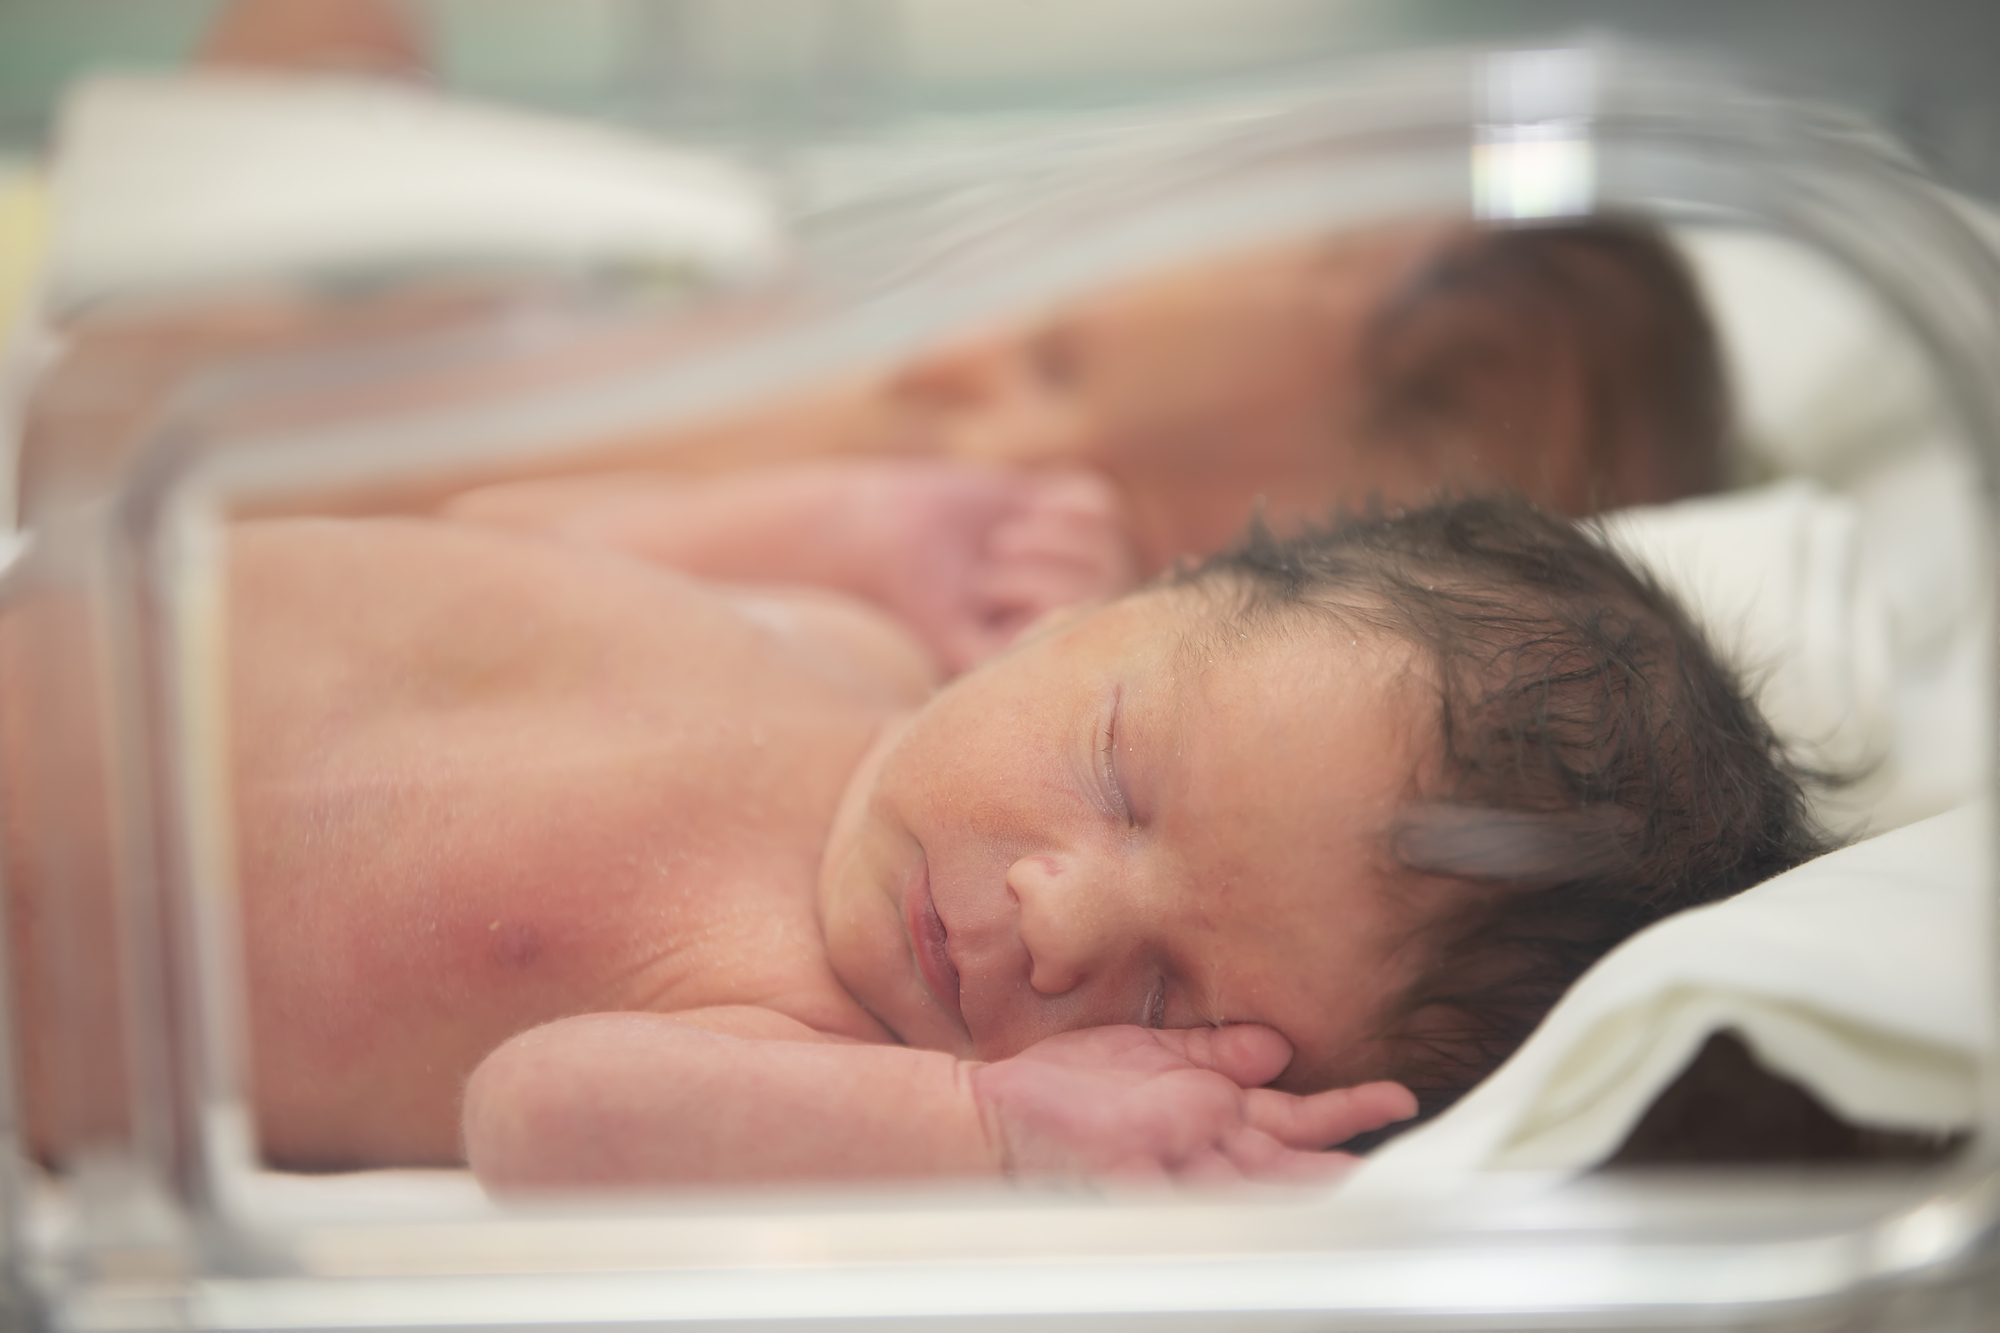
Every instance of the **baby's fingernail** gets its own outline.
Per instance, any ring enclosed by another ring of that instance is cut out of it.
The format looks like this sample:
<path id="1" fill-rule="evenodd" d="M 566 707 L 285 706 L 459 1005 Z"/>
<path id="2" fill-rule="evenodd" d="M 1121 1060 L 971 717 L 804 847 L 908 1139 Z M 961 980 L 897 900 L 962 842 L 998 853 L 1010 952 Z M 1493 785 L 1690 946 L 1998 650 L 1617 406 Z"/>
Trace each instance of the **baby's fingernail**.
<path id="1" fill-rule="evenodd" d="M 1294 1048 L 1284 1034 L 1258 1023 L 1226 1024 L 1217 1030 L 1219 1035 L 1225 1037 L 1234 1036 L 1236 1040 L 1266 1047 L 1275 1047 L 1283 1052 L 1288 1063 L 1294 1052 Z"/>
<path id="2" fill-rule="evenodd" d="M 1416 1115 L 1420 1109 L 1419 1101 L 1412 1092 L 1401 1084 L 1387 1081 L 1376 1086 L 1385 1087 L 1400 1095 L 1398 1099 L 1407 1109 L 1396 1112 L 1392 1118 L 1398 1120 L 1407 1119 Z"/>

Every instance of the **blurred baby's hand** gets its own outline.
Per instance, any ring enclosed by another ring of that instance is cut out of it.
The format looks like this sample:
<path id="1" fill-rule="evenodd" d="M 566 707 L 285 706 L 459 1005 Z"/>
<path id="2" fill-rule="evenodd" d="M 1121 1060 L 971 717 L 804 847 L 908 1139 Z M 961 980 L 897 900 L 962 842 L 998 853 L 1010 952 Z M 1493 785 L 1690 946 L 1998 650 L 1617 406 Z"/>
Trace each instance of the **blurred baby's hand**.
<path id="1" fill-rule="evenodd" d="M 872 502 L 861 537 L 876 553 L 872 597 L 909 624 L 953 672 L 964 670 L 1003 650 L 1025 629 L 1050 611 L 1123 593 L 1136 584 L 1137 570 L 1116 492 L 1096 474 L 1080 471 L 1020 471 L 966 464 L 893 463 L 874 469 Z"/>
<path id="2" fill-rule="evenodd" d="M 1260 1086 L 1281 1073 L 1292 1053 L 1282 1036 L 1264 1026 L 1242 1025 L 1169 1031 L 1118 1025 L 1064 1033 L 973 1072 L 972 1085 L 988 1130 L 1011 1173 L 1208 1182 L 1249 1180 L 1315 1183 L 1338 1178 L 1356 1159 L 1322 1150 L 1415 1113 L 1416 1101 L 1400 1084 L 1380 1082 L 1300 1096 Z"/>

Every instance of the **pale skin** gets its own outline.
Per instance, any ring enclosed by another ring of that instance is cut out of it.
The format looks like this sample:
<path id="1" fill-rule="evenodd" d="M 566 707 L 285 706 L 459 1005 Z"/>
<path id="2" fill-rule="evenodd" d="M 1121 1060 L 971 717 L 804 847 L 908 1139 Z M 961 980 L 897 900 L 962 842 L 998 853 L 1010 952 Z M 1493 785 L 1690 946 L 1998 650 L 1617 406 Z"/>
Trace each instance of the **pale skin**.
<path id="1" fill-rule="evenodd" d="M 284 1165 L 470 1162 L 492 1188 L 1025 1173 L 1183 1179 L 1326 1179 L 1344 1160 L 1322 1150 L 1411 1111 L 1374 1038 L 1382 1005 L 1405 978 L 1410 922 L 1376 850 L 1425 745 L 1420 698 L 1394 648 L 1341 636 L 1216 637 L 1217 609 L 1196 591 L 1148 591 L 1044 626 L 1007 654 L 929 698 L 930 657 L 900 626 L 861 603 L 822 592 L 749 596 L 610 549 L 463 522 L 282 520 L 241 525 L 232 541 L 232 713 L 257 1120 L 266 1151 Z"/>

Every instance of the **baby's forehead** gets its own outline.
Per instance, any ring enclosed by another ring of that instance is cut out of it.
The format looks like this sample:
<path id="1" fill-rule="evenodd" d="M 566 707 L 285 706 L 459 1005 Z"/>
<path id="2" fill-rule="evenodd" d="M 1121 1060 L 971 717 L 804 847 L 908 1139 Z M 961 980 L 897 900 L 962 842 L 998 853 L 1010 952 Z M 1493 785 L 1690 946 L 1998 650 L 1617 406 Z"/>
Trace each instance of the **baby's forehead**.
<path id="1" fill-rule="evenodd" d="M 1328 807 L 1327 801 L 1365 793 L 1385 835 L 1392 813 L 1425 788 L 1443 753 L 1437 698 L 1417 649 L 1393 634 L 1312 614 L 1300 624 L 1206 616 L 1186 619 L 1159 660 L 1156 680 L 1175 710 L 1173 722 L 1187 754 L 1271 805 L 1273 815 L 1307 825 L 1353 813 Z M 1289 830 L 1261 819 L 1258 823 L 1291 843 L 1311 842 L 1311 827 Z"/>
<path id="2" fill-rule="evenodd" d="M 1350 675 L 1384 684 L 1408 683 L 1433 696 L 1429 684 L 1434 674 L 1426 657 L 1381 606 L 1364 597 L 1293 603 L 1248 595 L 1220 580 L 1165 585 L 1151 592 L 1156 604 L 1149 611 L 1169 646 L 1167 662 L 1177 678 L 1190 684 L 1222 668 L 1234 667 L 1257 671 Z"/>
<path id="3" fill-rule="evenodd" d="M 1342 766 L 1404 758 L 1409 761 L 1389 773 L 1397 796 L 1413 796 L 1441 760 L 1439 696 L 1427 656 L 1368 607 L 1247 605 L 1230 590 L 1195 581 L 1156 584 L 1099 609 L 1093 617 L 1109 617 L 1099 628 L 1119 645 L 1111 667 L 1122 683 L 1125 717 L 1138 730 L 1170 733 L 1175 750 L 1193 746 L 1210 763 L 1228 767 L 1260 790 L 1283 789 L 1285 765 L 1273 762 L 1301 745 Z M 1104 664 L 1093 651 L 1087 658 L 1096 670 Z"/>

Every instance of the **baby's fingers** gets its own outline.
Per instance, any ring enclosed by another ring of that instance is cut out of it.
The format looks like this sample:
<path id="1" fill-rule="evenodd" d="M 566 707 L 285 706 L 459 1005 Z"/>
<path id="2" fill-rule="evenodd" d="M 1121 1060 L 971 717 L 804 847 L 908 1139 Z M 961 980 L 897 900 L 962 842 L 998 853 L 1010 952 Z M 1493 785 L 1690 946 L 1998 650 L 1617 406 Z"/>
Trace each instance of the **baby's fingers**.
<path id="1" fill-rule="evenodd" d="M 1157 1043 L 1195 1067 L 1222 1074 L 1242 1088 L 1256 1088 L 1278 1076 L 1290 1061 L 1293 1049 L 1283 1036 L 1274 1030 L 1257 1024 L 1244 1023 L 1212 1027 L 1154 1030 L 1150 1034 Z"/>
<path id="2" fill-rule="evenodd" d="M 1358 1135 L 1415 1115 L 1417 1108 L 1415 1097 L 1400 1084 L 1384 1081 L 1302 1096 L 1261 1088 L 1246 1092 L 1245 1118 L 1248 1124 L 1295 1149 L 1315 1149 L 1334 1146 Z"/>
<path id="3" fill-rule="evenodd" d="M 1348 1154 L 1297 1150 L 1256 1129 L 1246 1126 L 1229 1135 L 1217 1148 L 1236 1178 L 1253 1181 L 1298 1184 L 1324 1184 L 1339 1178 L 1353 1169 L 1358 1160 Z"/>

